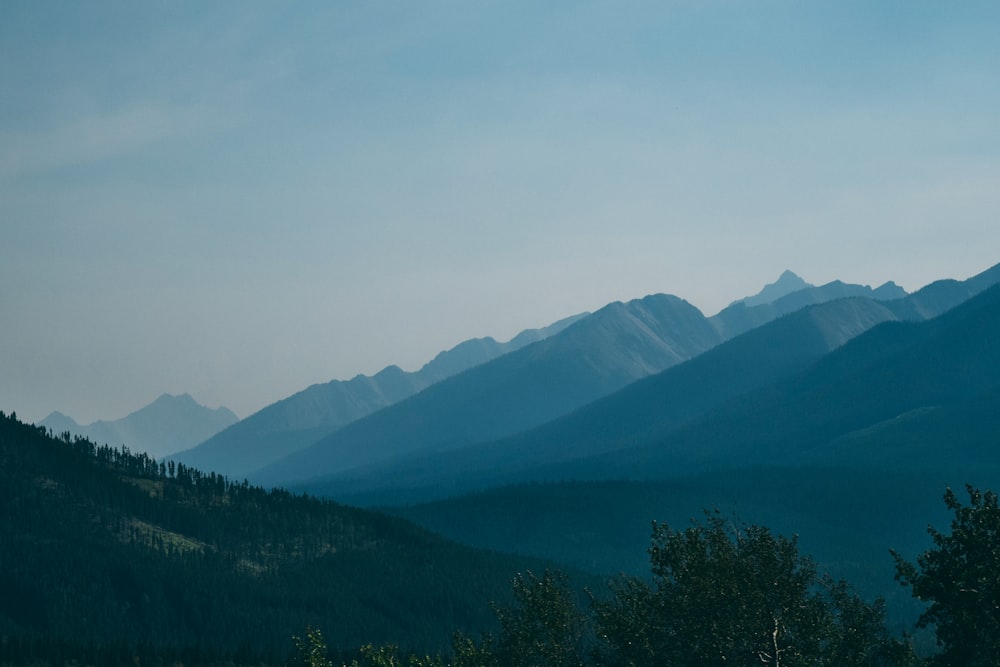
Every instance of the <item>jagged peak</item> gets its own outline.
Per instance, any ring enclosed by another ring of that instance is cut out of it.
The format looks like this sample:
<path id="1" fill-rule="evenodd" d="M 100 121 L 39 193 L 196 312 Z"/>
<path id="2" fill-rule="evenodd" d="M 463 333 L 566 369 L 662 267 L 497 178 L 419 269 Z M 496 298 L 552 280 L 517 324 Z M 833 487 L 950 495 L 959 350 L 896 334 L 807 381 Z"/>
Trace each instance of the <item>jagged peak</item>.
<path id="1" fill-rule="evenodd" d="M 757 294 L 734 301 L 731 305 L 742 304 L 749 306 L 771 303 L 786 295 L 799 290 L 809 288 L 814 286 L 789 269 L 785 269 L 775 282 L 766 284 Z"/>

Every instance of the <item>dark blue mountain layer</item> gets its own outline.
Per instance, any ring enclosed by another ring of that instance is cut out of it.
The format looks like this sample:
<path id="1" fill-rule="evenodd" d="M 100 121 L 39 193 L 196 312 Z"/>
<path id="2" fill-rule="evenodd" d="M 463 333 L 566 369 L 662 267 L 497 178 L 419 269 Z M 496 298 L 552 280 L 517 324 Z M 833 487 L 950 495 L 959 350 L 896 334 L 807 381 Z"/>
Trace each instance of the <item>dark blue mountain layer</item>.
<path id="1" fill-rule="evenodd" d="M 708 319 L 684 300 L 668 295 L 654 295 L 625 304 L 616 302 L 568 327 L 565 331 L 515 354 L 499 358 L 467 375 L 456 376 L 414 397 L 351 424 L 311 446 L 253 474 L 253 478 L 265 483 L 288 484 L 327 475 L 337 475 L 353 468 L 402 461 L 410 457 L 451 451 L 517 433 L 555 419 L 644 377 L 660 372 L 706 351 L 725 340 L 801 307 L 802 303 L 818 303 L 845 296 L 860 294 L 872 298 L 906 293 L 892 285 L 873 290 L 869 287 L 835 282 L 819 287 L 810 287 L 752 307 L 739 303 Z"/>
<path id="2" fill-rule="evenodd" d="M 382 504 L 446 496 L 502 483 L 544 479 L 606 478 L 607 474 L 646 475 L 653 469 L 640 463 L 625 469 L 617 454 L 669 434 L 692 419 L 753 390 L 763 388 L 805 369 L 846 342 L 884 322 L 922 317 L 928 313 L 941 312 L 965 299 L 1000 274 L 996 269 L 962 283 L 951 281 L 935 283 L 906 298 L 887 302 L 857 298 L 841 299 L 802 310 L 751 331 L 657 375 L 641 380 L 602 400 L 598 400 L 565 417 L 510 437 L 446 452 L 423 452 L 386 462 L 357 467 L 304 486 L 310 490 L 362 504 Z M 587 468 L 579 461 L 598 456 Z"/>

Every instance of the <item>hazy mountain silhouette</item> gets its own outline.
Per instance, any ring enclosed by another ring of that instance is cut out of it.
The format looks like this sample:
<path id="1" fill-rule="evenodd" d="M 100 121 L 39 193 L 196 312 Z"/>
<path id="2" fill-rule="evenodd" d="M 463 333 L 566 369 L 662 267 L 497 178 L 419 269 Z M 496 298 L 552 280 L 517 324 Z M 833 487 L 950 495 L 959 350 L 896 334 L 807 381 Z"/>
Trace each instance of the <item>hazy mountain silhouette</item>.
<path id="1" fill-rule="evenodd" d="M 186 449 L 210 437 L 238 420 L 237 416 L 226 407 L 211 409 L 197 403 L 189 394 L 175 395 L 163 394 L 150 404 L 120 419 L 109 421 L 100 420 L 86 425 L 81 425 L 71 418 L 59 412 L 54 412 L 38 423 L 58 434 L 68 431 L 73 434 L 84 436 L 96 442 L 114 445 L 126 444 L 131 450 L 144 452 L 158 458 Z"/>
<path id="2" fill-rule="evenodd" d="M 315 442 L 349 423 L 408 397 L 441 380 L 557 333 L 587 314 L 562 319 L 544 328 L 525 330 L 506 343 L 501 343 L 490 337 L 467 340 L 449 350 L 442 352 L 416 372 L 405 372 L 397 366 L 389 366 L 373 376 L 359 375 L 348 381 L 334 381 L 315 385 L 268 406 L 190 449 L 176 454 L 173 458 L 203 470 L 212 470 L 234 477 L 240 477 Z"/>
<path id="3" fill-rule="evenodd" d="M 254 480 L 283 483 L 421 451 L 448 450 L 485 439 L 500 437 L 546 421 L 649 374 L 675 364 L 717 344 L 721 336 L 696 307 L 674 296 L 655 295 L 627 303 L 615 302 L 578 321 L 560 333 L 438 383 L 416 395 L 348 425 L 333 434 L 253 475 Z"/>
<path id="4" fill-rule="evenodd" d="M 947 280 L 948 290 L 935 283 L 906 298 L 885 302 L 859 298 L 842 299 L 804 309 L 744 334 L 677 366 L 632 384 L 565 417 L 508 438 L 445 452 L 424 452 L 381 463 L 357 467 L 308 484 L 309 490 L 364 504 L 379 504 L 442 496 L 501 483 L 534 479 L 573 479 L 560 462 L 621 450 L 661 435 L 731 399 L 799 372 L 851 339 L 885 321 L 920 318 L 931 313 L 931 302 L 939 313 L 955 305 L 1000 275 L 996 268 L 962 283 Z"/>
<path id="5" fill-rule="evenodd" d="M 748 296 L 733 302 L 730 306 L 740 303 L 748 307 L 771 303 L 782 297 L 794 292 L 814 286 L 790 270 L 785 270 L 774 283 L 767 284 L 756 295 Z"/>
<path id="6" fill-rule="evenodd" d="M 936 318 L 921 323 L 897 322 L 884 324 L 844 345 L 798 375 L 736 399 L 704 415 L 691 425 L 642 445 L 595 458 L 576 468 L 582 473 L 586 467 L 605 476 L 613 468 L 633 476 L 672 475 L 710 468 L 741 468 L 835 462 L 857 464 L 866 459 L 886 461 L 877 445 L 863 453 L 858 444 L 877 442 L 882 435 L 913 431 L 913 421 L 930 431 L 928 424 L 940 420 L 955 424 L 955 414 L 983 414 L 974 406 L 993 405 L 1000 382 L 1000 351 L 996 344 L 1000 330 L 1000 287 L 994 287 Z M 986 426 L 995 435 L 992 417 L 988 424 L 968 424 L 951 438 L 935 440 L 937 455 L 929 459 L 925 446 L 921 465 L 940 466 L 959 453 L 954 449 L 955 441 L 979 435 Z M 895 451 L 902 463 L 913 453 L 904 448 Z M 854 452 L 846 462 L 834 455 L 838 451 Z"/>
<path id="7" fill-rule="evenodd" d="M 350 469 L 439 452 L 448 452 L 529 429 L 566 414 L 587 403 L 607 395 L 636 380 L 661 371 L 700 354 L 731 336 L 797 309 L 800 303 L 820 302 L 848 294 L 874 295 L 872 288 L 838 282 L 785 295 L 773 302 L 750 307 L 740 303 L 709 319 L 688 302 L 672 295 L 653 295 L 627 303 L 616 302 L 584 318 L 558 335 L 438 384 L 416 396 L 349 425 L 293 455 L 253 474 L 255 480 L 284 484 L 344 472 Z M 885 288 L 880 294 L 906 293 Z"/>
<path id="8" fill-rule="evenodd" d="M 939 500 L 946 486 L 959 487 L 967 482 L 988 487 L 1000 476 L 996 415 L 1000 413 L 1000 286 L 995 286 L 933 319 L 921 322 L 889 321 L 873 328 L 784 379 L 741 394 L 663 432 L 642 432 L 639 424 L 621 425 L 649 418 L 650 410 L 619 413 L 620 420 L 608 419 L 632 392 L 674 375 L 681 367 L 643 381 L 577 414 L 573 421 L 600 406 L 609 429 L 622 437 L 631 432 L 635 439 L 597 455 L 556 462 L 535 470 L 539 479 L 578 481 L 516 484 L 396 510 L 440 533 L 476 546 L 547 556 L 600 572 L 643 571 L 635 551 L 644 545 L 650 520 L 668 521 L 678 527 L 707 507 L 800 536 L 804 548 L 838 576 L 849 577 L 872 595 L 902 596 L 892 585 L 890 546 L 911 557 L 927 546 L 926 524 L 945 525 L 948 518 Z M 996 268 L 964 283 L 943 281 L 894 305 L 911 307 L 962 285 L 973 292 L 998 276 Z M 663 393 L 662 409 L 679 396 Z M 723 352 L 724 344 L 704 357 Z M 822 305 L 805 312 L 825 311 Z"/>
<path id="9" fill-rule="evenodd" d="M 784 290 L 775 291 L 767 289 L 774 285 L 789 284 L 788 275 L 798 277 L 786 271 L 778 282 L 768 286 L 757 296 L 735 302 L 711 319 L 725 338 L 731 338 L 770 321 L 808 306 L 850 297 L 859 297 L 868 298 L 878 301 L 890 301 L 907 297 L 907 292 L 891 281 L 875 289 L 865 285 L 859 285 L 835 281 L 819 286 L 810 285 L 801 289 L 783 294 L 772 300 L 765 300 L 767 293 L 778 294 Z M 913 316 L 922 319 L 931 315 L 926 314 Z M 755 303 L 748 305 L 748 300 Z"/>

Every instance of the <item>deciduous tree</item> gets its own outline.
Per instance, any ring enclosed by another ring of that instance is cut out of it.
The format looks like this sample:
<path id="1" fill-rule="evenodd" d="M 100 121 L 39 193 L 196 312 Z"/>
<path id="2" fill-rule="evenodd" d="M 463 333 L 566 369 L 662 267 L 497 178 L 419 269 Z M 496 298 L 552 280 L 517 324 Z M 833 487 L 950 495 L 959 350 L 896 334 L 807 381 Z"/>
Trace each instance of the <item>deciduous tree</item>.
<path id="1" fill-rule="evenodd" d="M 894 552 L 898 581 L 912 589 L 913 596 L 930 604 L 917 623 L 921 626 L 934 626 L 941 652 L 935 659 L 936 664 L 974 666 L 1000 665 L 1000 512 L 997 493 L 966 486 L 970 504 L 964 506 L 951 488 L 947 489 L 943 500 L 954 514 L 949 535 L 928 527 L 934 546 L 918 556 L 915 565 Z"/>

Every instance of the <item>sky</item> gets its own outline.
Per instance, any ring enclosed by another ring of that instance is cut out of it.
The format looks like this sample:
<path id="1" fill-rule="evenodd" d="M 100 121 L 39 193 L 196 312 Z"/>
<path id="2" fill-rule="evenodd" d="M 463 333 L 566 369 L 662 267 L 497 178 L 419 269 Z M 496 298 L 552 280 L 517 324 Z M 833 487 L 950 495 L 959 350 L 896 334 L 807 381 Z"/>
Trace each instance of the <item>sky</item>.
<path id="1" fill-rule="evenodd" d="M 710 315 L 791 269 L 815 285 L 836 279 L 875 286 L 891 280 L 911 291 L 942 277 L 964 279 L 1000 261 L 1000 3 L 853 0 L 461 1 L 92 1 L 75 3 L 5 0 L 0 6 L 0 408 L 34 422 L 56 409 L 82 422 L 119 418 L 166 393 L 188 393 L 210 408 L 225 405 L 244 417 L 311 384 L 373 373 L 392 363 L 410 371 L 464 339 L 491 335 L 499 340 L 611 302 L 662 292 L 683 297 Z"/>

